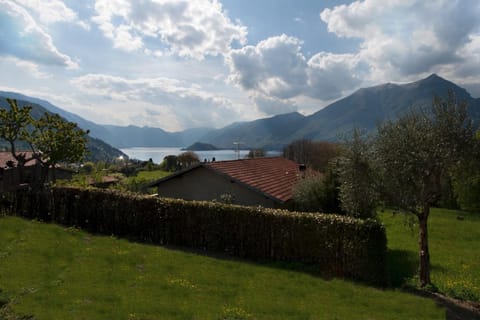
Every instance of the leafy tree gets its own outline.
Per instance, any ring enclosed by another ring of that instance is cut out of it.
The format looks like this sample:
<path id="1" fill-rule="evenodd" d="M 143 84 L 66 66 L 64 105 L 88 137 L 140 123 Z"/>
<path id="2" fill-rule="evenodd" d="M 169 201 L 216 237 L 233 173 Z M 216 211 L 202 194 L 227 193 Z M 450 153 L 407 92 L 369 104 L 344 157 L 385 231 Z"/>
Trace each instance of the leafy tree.
<path id="1" fill-rule="evenodd" d="M 163 161 L 160 165 L 160 167 L 162 170 L 169 171 L 174 171 L 178 170 L 178 163 L 177 156 L 173 155 L 168 155 L 164 157 Z"/>
<path id="2" fill-rule="evenodd" d="M 15 99 L 6 99 L 11 109 L 0 109 L 0 138 L 6 141 L 9 145 L 11 154 L 17 161 L 20 174 L 20 179 L 23 180 L 23 168 L 26 162 L 33 160 L 33 156 L 27 158 L 25 153 L 16 152 L 16 143 L 21 140 L 27 140 L 29 135 L 28 128 L 33 122 L 33 119 L 30 114 L 32 107 L 29 106 L 19 107 Z"/>
<path id="3" fill-rule="evenodd" d="M 452 179 L 454 191 L 457 202 L 463 210 L 473 211 L 476 212 L 480 211 L 480 131 L 478 131 L 474 140 L 474 149 L 462 163 L 453 170 Z"/>
<path id="4" fill-rule="evenodd" d="M 253 149 L 249 151 L 249 152 L 246 156 L 246 158 L 251 158 L 249 159 L 265 157 L 265 151 L 262 149 Z"/>
<path id="5" fill-rule="evenodd" d="M 370 218 L 375 217 L 378 198 L 375 186 L 376 178 L 372 163 L 372 149 L 369 141 L 362 137 L 358 130 L 354 130 L 352 139 L 346 142 L 344 149 L 338 161 L 337 169 L 340 182 L 339 191 L 340 206 L 348 215 L 360 218 Z"/>
<path id="6" fill-rule="evenodd" d="M 333 167 L 329 167 L 324 174 L 317 174 L 308 176 L 301 180 L 293 189 L 293 195 L 295 210 L 298 210 L 308 212 L 317 212 L 342 214 L 343 212 L 339 205 L 338 196 L 338 189 L 339 185 L 338 178 L 336 171 Z"/>
<path id="7" fill-rule="evenodd" d="M 79 128 L 76 123 L 66 121 L 57 114 L 53 114 L 45 113 L 41 118 L 33 123 L 33 130 L 27 139 L 31 146 L 35 157 L 42 165 L 44 172 L 40 182 L 44 182 L 49 168 L 54 168 L 58 163 L 63 162 L 73 163 L 82 161 L 87 151 L 86 147 L 88 131 L 85 131 Z M 55 181 L 55 174 L 52 179 Z M 56 172 L 53 169 L 53 174 Z"/>
<path id="8" fill-rule="evenodd" d="M 177 160 L 180 165 L 180 168 L 183 169 L 187 168 L 196 164 L 200 162 L 199 158 L 197 154 L 191 151 L 187 151 L 182 153 L 177 156 Z"/>
<path id="9" fill-rule="evenodd" d="M 293 142 L 284 148 L 283 153 L 284 157 L 293 161 L 304 164 L 309 168 L 322 172 L 326 171 L 330 160 L 336 157 L 339 153 L 340 148 L 336 145 L 328 142 L 318 141 L 312 141 L 305 139 L 301 139 Z"/>
<path id="10" fill-rule="evenodd" d="M 25 163 L 34 159 L 38 161 L 42 167 L 42 174 L 36 182 L 40 186 L 43 184 L 48 174 L 49 167 L 54 167 L 60 162 L 77 162 L 82 160 L 86 153 L 86 134 L 89 132 L 78 128 L 76 124 L 64 120 L 59 115 L 46 113 L 39 120 L 34 120 L 30 114 L 32 109 L 29 105 L 22 108 L 18 107 L 16 100 L 6 99 L 10 106 L 10 110 L 0 109 L 0 137 L 7 141 L 10 145 L 10 150 L 13 156 L 18 162 L 20 169 L 22 169 Z M 31 149 L 33 155 L 27 159 L 24 153 L 17 152 L 15 145 L 19 141 L 27 142 Z"/>
<path id="11" fill-rule="evenodd" d="M 442 189 L 441 183 L 443 177 L 447 176 L 453 167 L 460 162 L 471 149 L 471 143 L 473 139 L 473 131 L 467 115 L 465 102 L 458 102 L 451 92 L 445 101 L 439 98 L 435 98 L 432 105 L 432 115 L 424 112 L 413 112 L 400 117 L 396 122 L 390 121 L 385 123 L 378 128 L 378 133 L 375 143 L 377 169 L 380 174 L 382 197 L 386 203 L 400 211 L 414 215 L 418 219 L 419 227 L 419 271 L 420 285 L 423 287 L 431 283 L 430 274 L 430 259 L 427 224 L 431 206 L 440 198 Z"/>

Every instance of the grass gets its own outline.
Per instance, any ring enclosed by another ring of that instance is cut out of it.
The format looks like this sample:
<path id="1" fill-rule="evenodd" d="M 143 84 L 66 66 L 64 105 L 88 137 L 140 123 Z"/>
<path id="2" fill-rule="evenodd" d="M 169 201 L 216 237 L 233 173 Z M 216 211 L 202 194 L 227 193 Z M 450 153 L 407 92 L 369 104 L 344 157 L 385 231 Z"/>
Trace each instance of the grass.
<path id="1" fill-rule="evenodd" d="M 171 172 L 159 170 L 154 170 L 152 171 L 139 171 L 137 175 L 136 176 L 137 179 L 142 180 L 153 181 L 162 178 L 171 174 L 173 173 Z"/>
<path id="2" fill-rule="evenodd" d="M 429 218 L 429 234 L 430 256 L 432 266 L 431 279 L 440 292 L 450 296 L 466 300 L 480 301 L 480 215 L 460 211 L 441 209 L 433 209 Z M 404 283 L 415 286 L 418 282 L 416 272 L 418 265 L 418 225 L 411 226 L 403 215 L 394 215 L 390 212 L 386 212 L 379 215 L 386 227 L 389 252 L 389 265 L 391 277 L 395 286 Z"/>
<path id="3" fill-rule="evenodd" d="M 20 315 L 34 315 L 36 319 L 377 319 L 443 319 L 446 311 L 431 300 L 392 290 L 381 290 L 337 279 L 326 280 L 306 273 L 247 262 L 209 257 L 182 251 L 138 244 L 109 237 L 93 236 L 78 230 L 11 217 L 2 217 L 0 221 L 0 284 L 1 294 L 9 298 L 8 312 Z"/>

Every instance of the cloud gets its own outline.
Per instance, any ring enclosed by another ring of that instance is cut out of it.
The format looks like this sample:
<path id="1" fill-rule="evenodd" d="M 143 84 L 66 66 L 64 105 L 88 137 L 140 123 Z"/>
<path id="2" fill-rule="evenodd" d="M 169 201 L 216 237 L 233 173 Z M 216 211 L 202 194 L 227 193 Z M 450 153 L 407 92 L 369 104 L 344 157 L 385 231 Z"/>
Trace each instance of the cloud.
<path id="1" fill-rule="evenodd" d="M 0 0 L 0 30 L 3 30 L 0 34 L 0 55 L 16 57 L 21 60 L 28 61 L 38 64 L 58 66 L 74 69 L 78 67 L 77 63 L 73 61 L 70 57 L 58 51 L 53 42 L 52 37 L 40 27 L 24 8 L 11 1 L 5 0 Z"/>
<path id="2" fill-rule="evenodd" d="M 322 100 L 329 100 L 337 98 L 360 83 L 361 63 L 355 55 L 347 54 L 319 53 L 307 60 L 301 51 L 301 41 L 296 38 L 282 35 L 280 36 L 272 37 L 260 42 L 255 46 L 248 46 L 232 51 L 227 61 L 230 67 L 231 73 L 230 79 L 245 89 L 253 92 L 258 95 L 272 99 L 280 106 L 292 105 L 292 102 L 287 100 L 302 95 Z M 261 108 L 266 103 L 260 103 L 259 108 L 271 114 L 276 110 L 270 108 Z M 264 97 L 260 101 L 265 102 Z"/>
<path id="3" fill-rule="evenodd" d="M 287 36 L 283 35 L 269 38 L 260 42 L 255 46 L 246 46 L 240 49 L 232 50 L 228 59 L 232 75 L 231 79 L 246 89 L 258 91 L 265 95 L 285 99 L 298 95 L 307 81 L 306 68 L 307 64 L 303 55 L 300 51 L 301 47 L 301 41 L 296 38 Z"/>
<path id="4" fill-rule="evenodd" d="M 328 30 L 340 37 L 353 38 L 359 38 L 362 42 L 357 54 L 363 61 L 371 67 L 373 80 L 392 80 L 434 72 L 447 66 L 461 64 L 470 57 L 461 54 L 464 49 L 472 41 L 471 34 L 478 34 L 480 23 L 478 17 L 480 13 L 480 3 L 474 0 L 458 1 L 440 0 L 442 1 L 402 0 L 388 1 L 367 0 L 356 1 L 348 5 L 337 6 L 332 9 L 325 9 L 320 14 L 321 19 L 327 24 Z"/>
<path id="5" fill-rule="evenodd" d="M 257 107 L 259 111 L 265 114 L 270 115 L 282 114 L 297 111 L 298 107 L 294 101 L 291 101 L 274 98 L 268 97 L 264 95 L 258 95 L 253 98 Z"/>
<path id="6" fill-rule="evenodd" d="M 71 80 L 71 83 L 82 92 L 92 96 L 99 96 L 108 101 L 113 101 L 125 105 L 129 105 L 131 109 L 135 109 L 137 123 L 147 123 L 152 126 L 175 129 L 196 127 L 224 125 L 225 119 L 234 119 L 239 118 L 241 114 L 234 108 L 228 99 L 203 91 L 198 85 L 190 84 L 178 80 L 166 78 L 150 78 L 130 79 L 101 74 L 88 74 Z M 165 118 L 170 120 L 174 125 L 164 123 Z"/>
<path id="7" fill-rule="evenodd" d="M 363 66 L 357 55 L 351 54 L 336 54 L 321 52 L 311 57 L 308 62 L 308 76 L 309 80 L 305 95 L 324 101 L 336 99 L 344 93 L 349 91 L 361 85 L 363 77 L 368 71 L 368 66 Z"/>
<path id="8" fill-rule="evenodd" d="M 6 59 L 13 64 L 27 72 L 34 77 L 40 79 L 44 79 L 49 78 L 52 76 L 51 75 L 41 71 L 40 70 L 38 65 L 34 63 L 27 61 L 21 60 L 17 58 L 13 57 L 7 57 Z"/>
<path id="9" fill-rule="evenodd" d="M 213 56 L 226 54 L 234 43 L 244 44 L 246 41 L 247 29 L 239 23 L 231 21 L 219 2 L 215 0 L 204 0 L 198 1 L 176 0 L 157 1 L 149 0 L 142 1 L 124 0 L 96 0 L 95 5 L 96 15 L 92 19 L 99 27 L 105 36 L 113 41 L 114 47 L 128 51 L 137 50 L 143 48 L 153 51 L 159 51 L 154 48 L 147 48 L 146 39 L 156 41 L 156 45 L 161 47 L 165 50 L 183 57 L 187 57 L 201 60 L 207 55 Z"/>
<path id="10" fill-rule="evenodd" d="M 76 12 L 66 6 L 64 2 L 59 0 L 16 0 L 16 3 L 21 5 L 22 7 L 27 8 L 31 11 L 38 15 L 39 21 L 45 24 L 51 24 L 59 22 L 72 22 L 77 23 L 84 28 L 88 30 L 88 25 L 84 22 L 80 21 Z"/>
<path id="11" fill-rule="evenodd" d="M 341 38 L 351 38 L 360 39 L 358 49 L 348 53 L 319 52 L 308 58 L 302 53 L 302 40 L 285 35 L 271 37 L 253 45 L 233 50 L 227 58 L 227 63 L 230 68 L 230 80 L 249 92 L 253 96 L 259 110 L 271 114 L 282 111 L 284 106 L 310 98 L 323 102 L 331 101 L 347 94 L 360 87 L 388 81 L 405 81 L 414 80 L 434 72 L 450 79 L 473 87 L 477 81 L 480 62 L 480 2 L 471 0 L 461 1 L 440 0 L 435 2 L 419 0 L 364 0 L 323 10 L 319 16 L 327 25 L 329 31 Z"/>

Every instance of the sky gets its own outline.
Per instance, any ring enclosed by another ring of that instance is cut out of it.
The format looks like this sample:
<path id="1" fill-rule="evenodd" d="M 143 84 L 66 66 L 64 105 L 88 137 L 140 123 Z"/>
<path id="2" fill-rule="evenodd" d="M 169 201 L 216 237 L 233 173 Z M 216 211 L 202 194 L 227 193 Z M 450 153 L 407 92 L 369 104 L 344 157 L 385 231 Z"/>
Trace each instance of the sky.
<path id="1" fill-rule="evenodd" d="M 0 90 L 17 92 L 47 100 L 57 106 L 100 124 L 130 125 L 158 127 L 170 132 L 199 127 L 219 128 L 238 121 L 247 121 L 295 111 L 309 115 L 358 89 L 388 82 L 403 83 L 419 80 L 435 73 L 465 88 L 475 97 L 480 97 L 480 0 L 369 0 L 357 1 L 323 0 L 66 0 L 0 0 Z"/>

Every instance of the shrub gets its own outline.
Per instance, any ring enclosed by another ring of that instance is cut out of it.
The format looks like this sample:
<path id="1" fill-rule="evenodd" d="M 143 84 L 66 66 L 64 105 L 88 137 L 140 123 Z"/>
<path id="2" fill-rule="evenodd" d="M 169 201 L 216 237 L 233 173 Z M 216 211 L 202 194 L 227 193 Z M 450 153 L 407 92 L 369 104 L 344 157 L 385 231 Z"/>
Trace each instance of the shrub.
<path id="1" fill-rule="evenodd" d="M 338 178 L 334 169 L 329 167 L 325 174 L 320 174 L 309 176 L 299 182 L 294 188 L 293 192 L 294 206 L 296 210 L 308 212 L 313 212 L 336 213 L 342 214 L 344 212 L 340 207 L 338 191 L 339 187 Z"/>
<path id="2" fill-rule="evenodd" d="M 221 252 L 243 258 L 264 261 L 298 262 L 312 265 L 323 274 L 345 277 L 379 285 L 386 284 L 386 238 L 384 226 L 372 220 L 362 220 L 349 217 L 323 214 L 303 213 L 257 207 L 246 207 L 210 202 L 201 202 L 166 199 L 107 190 L 70 188 L 54 188 L 37 201 L 26 191 L 19 191 L 8 201 L 2 201 L 3 205 L 12 213 L 46 221 L 54 221 L 63 225 L 80 227 L 90 232 L 124 237 L 148 243 L 183 246 L 217 252 Z"/>

